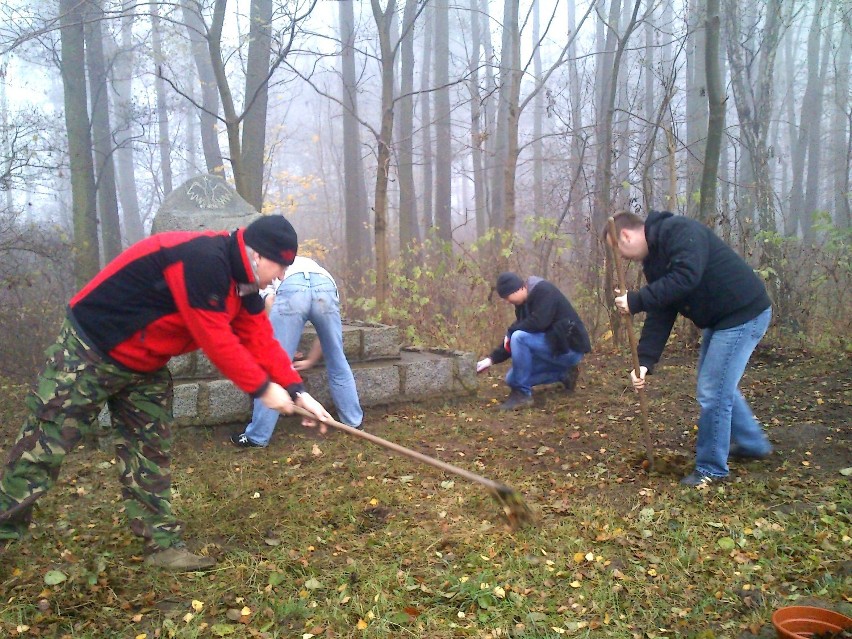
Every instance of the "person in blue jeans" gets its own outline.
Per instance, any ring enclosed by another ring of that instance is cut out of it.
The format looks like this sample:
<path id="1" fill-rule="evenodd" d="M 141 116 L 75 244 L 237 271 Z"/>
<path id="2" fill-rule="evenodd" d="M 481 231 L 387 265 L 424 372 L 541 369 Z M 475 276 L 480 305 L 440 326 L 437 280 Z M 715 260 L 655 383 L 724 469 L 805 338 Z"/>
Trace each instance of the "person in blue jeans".
<path id="1" fill-rule="evenodd" d="M 318 338 L 306 359 L 294 361 L 294 367 L 301 372 L 311 367 L 322 355 L 325 361 L 330 393 L 341 422 L 355 428 L 361 428 L 363 416 L 352 371 L 344 353 L 342 325 L 337 285 L 329 272 L 310 258 L 297 256 L 292 265 L 287 268 L 280 283 L 274 293 L 274 299 L 270 308 L 270 319 L 275 336 L 290 357 L 294 358 L 306 322 L 310 321 L 315 328 Z M 243 433 L 233 433 L 230 441 L 241 448 L 268 446 L 280 413 L 268 409 L 256 400 L 251 421 Z"/>
<path id="2" fill-rule="evenodd" d="M 617 250 L 625 259 L 642 262 L 647 284 L 637 291 L 618 291 L 614 303 L 622 314 L 646 313 L 638 348 L 640 371 L 631 371 L 631 383 L 637 391 L 645 387 L 645 376 L 652 372 L 662 353 L 678 313 L 688 318 L 703 330 L 698 364 L 697 397 L 700 408 L 697 437 L 695 470 L 680 482 L 685 485 L 703 487 L 726 478 L 729 474 L 728 459 L 763 459 L 772 453 L 772 447 L 738 387 L 752 353 L 766 332 L 771 319 L 771 303 L 763 283 L 750 266 L 706 226 L 695 220 L 665 212 L 651 211 L 646 220 L 632 213 L 620 213 L 615 216 Z"/>
<path id="3" fill-rule="evenodd" d="M 506 383 L 511 389 L 509 397 L 499 407 L 500 411 L 515 410 L 532 404 L 532 388 L 537 385 L 561 382 L 569 393 L 574 391 L 579 373 L 578 366 L 591 347 L 588 334 L 581 320 L 565 295 L 552 283 L 539 277 L 531 276 L 525 280 L 515 273 L 505 272 L 497 276 L 496 291 L 500 297 L 515 307 L 516 321 L 508 328 L 502 344 L 477 364 L 477 372 L 483 372 L 493 365 L 512 358 L 512 365 L 506 376 Z"/>

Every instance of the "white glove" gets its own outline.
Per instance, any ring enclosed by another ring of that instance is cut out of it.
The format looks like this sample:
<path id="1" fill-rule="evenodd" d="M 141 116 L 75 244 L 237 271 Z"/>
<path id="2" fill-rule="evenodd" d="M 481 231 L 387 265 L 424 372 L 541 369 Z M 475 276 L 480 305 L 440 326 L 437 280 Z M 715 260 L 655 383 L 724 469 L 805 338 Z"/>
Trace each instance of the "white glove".
<path id="1" fill-rule="evenodd" d="M 302 408 L 313 414 L 314 418 L 302 417 L 302 425 L 308 427 L 315 427 L 319 421 L 320 427 L 320 432 L 324 435 L 327 429 L 324 423 L 333 418 L 320 403 L 306 392 L 301 392 L 294 403 Z"/>
<path id="2" fill-rule="evenodd" d="M 477 362 L 476 367 L 476 373 L 480 373 L 491 367 L 493 363 L 490 357 L 487 357 Z"/>
<path id="3" fill-rule="evenodd" d="M 645 378 L 648 368 L 644 366 L 640 366 L 638 378 L 635 373 L 635 370 L 631 370 L 631 382 L 635 391 L 638 392 L 645 388 Z"/>
<path id="4" fill-rule="evenodd" d="M 627 293 L 623 293 L 625 294 L 615 297 L 614 302 L 620 313 L 626 315 L 630 314 L 629 306 L 627 298 Z"/>

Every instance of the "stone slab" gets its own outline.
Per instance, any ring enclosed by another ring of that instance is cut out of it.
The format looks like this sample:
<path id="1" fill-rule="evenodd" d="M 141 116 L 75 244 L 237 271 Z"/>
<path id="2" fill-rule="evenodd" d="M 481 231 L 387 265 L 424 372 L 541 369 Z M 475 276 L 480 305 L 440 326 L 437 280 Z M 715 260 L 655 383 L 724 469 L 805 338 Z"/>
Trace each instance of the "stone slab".
<path id="1" fill-rule="evenodd" d="M 361 330 L 362 340 L 362 360 L 366 361 L 398 357 L 401 349 L 400 344 L 399 331 L 397 327 L 377 324 L 371 325 L 364 325 Z"/>
<path id="2" fill-rule="evenodd" d="M 401 387 L 401 394 L 408 398 L 419 398 L 437 395 L 450 392 L 453 387 L 453 362 L 451 358 L 420 351 L 402 351 L 400 361 L 397 365 L 400 371 Z"/>

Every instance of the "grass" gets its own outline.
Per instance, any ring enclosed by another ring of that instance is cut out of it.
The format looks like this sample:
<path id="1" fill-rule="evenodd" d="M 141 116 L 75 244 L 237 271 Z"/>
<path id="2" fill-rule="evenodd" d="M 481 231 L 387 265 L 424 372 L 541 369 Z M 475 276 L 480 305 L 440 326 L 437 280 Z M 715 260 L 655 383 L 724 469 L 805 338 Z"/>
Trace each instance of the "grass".
<path id="1" fill-rule="evenodd" d="M 849 464 L 849 363 L 827 359 L 791 369 L 782 358 L 761 362 L 747 384 L 781 454 L 773 461 L 737 466 L 731 483 L 700 492 L 677 485 L 683 459 L 689 462 L 694 412 L 685 384 L 654 396 L 654 435 L 664 472 L 647 474 L 635 463 L 642 442 L 632 398 L 621 395 L 620 366 L 604 357 L 589 361 L 579 392 L 567 398 L 555 392 L 541 394 L 543 405 L 507 418 L 489 406 L 504 394 L 498 378 L 483 379 L 480 397 L 450 404 L 419 405 L 368 412 L 367 428 L 381 436 L 518 488 L 538 514 L 536 525 L 512 532 L 502 522 L 499 506 L 484 489 L 339 433 L 320 439 L 289 422 L 281 425 L 269 449 L 242 451 L 225 444 L 226 430 L 186 430 L 177 439 L 174 468 L 175 504 L 194 550 L 218 557 L 218 568 L 207 573 L 169 574 L 144 567 L 139 544 L 124 524 L 111 453 L 86 447 L 69 456 L 58 484 L 41 502 L 30 538 L 4 557 L 1 571 L 0 636 L 92 638 L 113 637 L 300 637 L 465 637 L 498 638 L 617 637 L 621 638 L 774 636 L 768 621 L 775 607 L 812 600 L 850 613 L 852 522 L 849 480 L 837 471 Z M 660 371 L 661 382 L 682 379 L 689 359 Z M 823 436 L 792 440 L 794 426 L 805 421 Z M 786 389 L 784 407 L 773 399 L 780 386 Z M 835 384 L 818 386 L 830 371 Z M 817 387 L 823 403 L 812 401 Z"/>

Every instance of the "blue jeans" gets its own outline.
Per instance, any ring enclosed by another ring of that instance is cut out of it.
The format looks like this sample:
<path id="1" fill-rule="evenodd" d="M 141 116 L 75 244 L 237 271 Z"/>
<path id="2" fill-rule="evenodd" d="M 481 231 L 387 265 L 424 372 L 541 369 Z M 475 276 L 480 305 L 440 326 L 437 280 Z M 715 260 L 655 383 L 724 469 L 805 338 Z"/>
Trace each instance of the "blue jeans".
<path id="1" fill-rule="evenodd" d="M 768 454 L 773 448 L 738 388 L 751 354 L 767 330 L 771 317 L 771 307 L 753 319 L 733 328 L 721 330 L 707 329 L 703 331 L 698 365 L 697 396 L 700 407 L 696 453 L 696 470 L 702 474 L 719 477 L 727 476 L 729 472 L 727 462 L 731 443 L 736 444 L 742 453 L 758 455 Z"/>
<path id="2" fill-rule="evenodd" d="M 532 394 L 532 387 L 537 385 L 560 382 L 570 368 L 577 365 L 583 358 L 583 354 L 570 350 L 561 354 L 555 354 L 547 341 L 545 333 L 530 333 L 522 331 L 514 331 L 511 336 L 510 345 L 512 360 L 512 365 L 506 376 L 506 384 L 512 388 L 519 391 L 528 396 Z"/>
<path id="3" fill-rule="evenodd" d="M 306 321 L 310 321 L 315 329 L 322 348 L 328 379 L 329 390 L 341 422 L 356 427 L 361 425 L 363 416 L 352 371 L 344 354 L 342 324 L 340 313 L 338 292 L 334 282 L 327 277 L 317 273 L 297 273 L 286 278 L 278 289 L 270 316 L 275 336 L 292 359 L 296 352 Z M 259 400 L 254 400 L 252 420 L 244 433 L 254 443 L 264 446 L 268 444 L 279 416 L 277 411 L 266 408 Z"/>

